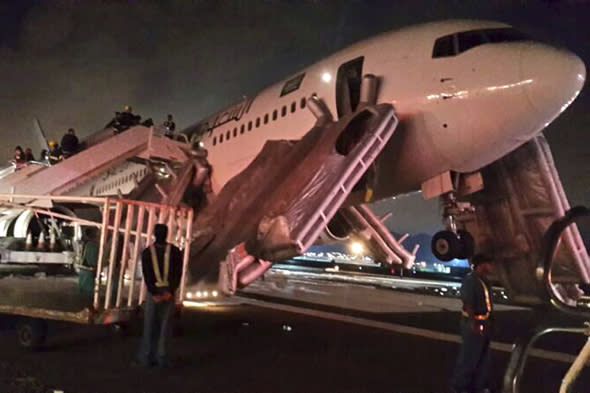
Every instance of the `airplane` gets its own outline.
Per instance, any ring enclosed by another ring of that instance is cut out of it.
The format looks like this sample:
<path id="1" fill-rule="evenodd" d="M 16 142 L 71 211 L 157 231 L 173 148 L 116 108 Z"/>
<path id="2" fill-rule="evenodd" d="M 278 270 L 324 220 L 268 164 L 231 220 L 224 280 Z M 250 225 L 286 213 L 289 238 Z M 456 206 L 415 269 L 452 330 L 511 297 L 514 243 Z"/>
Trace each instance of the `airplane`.
<path id="1" fill-rule="evenodd" d="M 475 173 L 503 157 L 537 136 L 574 101 L 583 87 L 586 77 L 585 65 L 579 57 L 568 51 L 535 41 L 507 24 L 493 21 L 452 20 L 423 24 L 381 34 L 350 46 L 235 104 L 182 131 L 195 143 L 201 143 L 208 152 L 208 161 L 213 169 L 211 176 L 213 192 L 217 194 L 255 161 L 267 143 L 274 140 L 298 141 L 304 138 L 316 122 L 314 99 L 319 99 L 327 107 L 327 111 L 341 119 L 358 109 L 362 102 L 364 76 L 370 76 L 379 85 L 375 90 L 377 104 L 384 103 L 392 105 L 400 126 L 376 159 L 371 180 L 365 181 L 365 187 L 356 187 L 343 205 L 376 201 L 419 190 L 428 198 L 439 196 L 445 203 L 444 217 L 451 219 L 446 231 L 438 232 L 433 241 L 434 254 L 445 260 L 464 256 L 467 246 L 450 248 L 446 242 L 451 231 L 458 244 L 473 242 L 469 234 L 452 228 L 452 213 L 457 204 L 450 189 L 431 186 L 450 178 Z"/>
<path id="2" fill-rule="evenodd" d="M 239 102 L 181 131 L 195 151 L 205 152 L 209 169 L 210 196 L 207 205 L 196 216 L 194 251 L 195 263 L 190 265 L 192 283 L 220 274 L 219 261 L 257 262 L 240 285 L 246 285 L 265 271 L 273 260 L 254 257 L 245 237 L 252 238 L 262 226 L 247 228 L 250 234 L 231 232 L 231 228 L 247 227 L 240 217 L 253 222 L 249 209 L 264 202 L 254 199 L 249 206 L 228 200 L 227 194 L 243 191 L 235 184 L 248 184 L 247 176 L 274 141 L 300 141 L 287 147 L 316 146 L 314 139 L 335 130 L 346 136 L 351 124 L 366 128 L 373 121 L 363 122 L 362 115 L 382 119 L 387 136 L 355 180 L 329 214 L 317 212 L 324 217 L 305 244 L 324 239 L 343 240 L 354 221 L 365 223 L 359 232 L 382 248 L 386 262 L 411 265 L 414 253 L 401 248 L 402 239 L 393 239 L 382 223 L 364 204 L 419 190 L 428 198 L 440 197 L 444 204 L 445 229 L 433 238 L 433 252 L 443 260 L 469 256 L 471 237 L 468 232 L 457 227 L 453 217 L 458 207 L 456 187 L 447 187 L 447 183 L 459 183 L 540 135 L 543 129 L 570 105 L 583 87 L 586 76 L 585 64 L 573 53 L 534 41 L 505 23 L 490 21 L 453 20 L 423 24 L 384 33 L 346 48 Z M 96 170 L 80 175 L 83 179 L 58 190 L 66 195 L 131 195 L 147 174 L 145 157 L 113 157 L 114 166 L 105 172 Z M 125 140 L 132 148 L 135 141 L 130 134 L 148 135 L 138 127 L 115 136 L 108 129 L 92 140 L 109 145 L 111 150 L 121 144 L 110 137 Z M 293 174 L 287 168 L 275 186 L 267 181 L 256 190 L 262 198 L 275 191 L 288 188 Z M 219 219 L 225 235 L 207 233 L 207 219 Z M 364 142 L 364 135 L 353 135 L 344 157 Z M 186 147 L 171 145 L 180 161 L 186 158 Z M 301 244 L 288 250 L 287 257 L 305 250 Z M 239 208 L 239 218 L 226 217 L 218 212 L 232 212 Z M 75 162 L 70 159 L 56 166 L 74 166 Z M 265 223 L 271 230 L 280 220 Z M 283 157 L 277 155 L 275 167 L 280 166 Z M 155 173 L 168 170 L 165 162 Z M 344 237 L 337 233 L 344 226 Z M 90 149 L 80 154 L 93 155 Z M 342 153 L 343 145 L 335 147 Z"/>

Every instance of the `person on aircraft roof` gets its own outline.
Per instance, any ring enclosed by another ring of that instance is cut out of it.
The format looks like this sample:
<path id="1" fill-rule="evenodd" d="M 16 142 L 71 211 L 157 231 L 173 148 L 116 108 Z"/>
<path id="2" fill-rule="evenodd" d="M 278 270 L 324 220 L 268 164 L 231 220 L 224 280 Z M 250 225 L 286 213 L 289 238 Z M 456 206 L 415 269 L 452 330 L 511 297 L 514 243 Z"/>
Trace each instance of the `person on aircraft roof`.
<path id="1" fill-rule="evenodd" d="M 165 134 L 165 136 L 172 139 L 174 137 L 175 129 L 175 122 L 173 121 L 173 117 L 171 114 L 167 114 L 167 120 L 161 125 L 166 129 Z"/>
<path id="2" fill-rule="evenodd" d="M 64 158 L 67 158 L 77 153 L 79 146 L 79 141 L 77 137 L 73 128 L 69 128 L 66 134 L 62 137 L 61 142 L 61 146 Z"/>
<path id="3" fill-rule="evenodd" d="M 54 165 L 58 163 L 64 159 L 61 149 L 58 144 L 54 140 L 50 140 L 48 144 L 50 149 L 48 154 L 49 164 Z"/>
<path id="4" fill-rule="evenodd" d="M 14 156 L 14 161 L 18 166 L 18 164 L 22 164 L 26 162 L 25 155 L 21 147 L 22 146 L 16 146 Z"/>
<path id="5" fill-rule="evenodd" d="M 35 161 L 35 158 L 32 152 L 32 149 L 30 148 L 26 148 L 24 154 L 25 159 L 27 162 L 30 161 Z"/>
<path id="6" fill-rule="evenodd" d="M 114 118 L 107 124 L 107 128 L 111 127 L 114 131 L 114 135 L 120 133 L 132 127 L 140 124 L 141 120 L 141 116 L 133 114 L 131 106 L 125 105 L 123 112 L 116 112 Z"/>

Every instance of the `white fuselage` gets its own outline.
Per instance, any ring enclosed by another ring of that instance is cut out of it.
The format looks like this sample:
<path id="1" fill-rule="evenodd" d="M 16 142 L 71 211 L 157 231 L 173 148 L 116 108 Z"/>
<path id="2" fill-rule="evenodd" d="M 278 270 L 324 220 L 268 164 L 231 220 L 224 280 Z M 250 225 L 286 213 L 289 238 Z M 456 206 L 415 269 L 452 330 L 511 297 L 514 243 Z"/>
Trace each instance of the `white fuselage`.
<path id="1" fill-rule="evenodd" d="M 213 169 L 213 185 L 216 192 L 230 179 L 250 164 L 268 140 L 297 140 L 307 133 L 315 123 L 315 116 L 301 104 L 314 93 L 322 99 L 337 119 L 338 70 L 344 63 L 362 57 L 362 75 L 373 74 L 379 78 L 378 103 L 392 103 L 401 123 L 378 160 L 378 198 L 419 189 L 422 182 L 447 171 L 472 172 L 500 158 L 535 136 L 570 104 L 582 88 L 586 73 L 584 64 L 578 57 L 566 51 L 526 39 L 502 39 L 497 31 L 510 37 L 511 27 L 502 23 L 482 21 L 449 21 L 426 24 L 386 33 L 356 44 L 326 58 L 232 107 L 215 115 L 184 132 L 199 131 Z M 433 56 L 436 41 L 447 36 L 452 54 Z M 469 34 L 475 34 L 481 40 L 496 40 L 492 43 L 480 43 L 467 50 Z"/>

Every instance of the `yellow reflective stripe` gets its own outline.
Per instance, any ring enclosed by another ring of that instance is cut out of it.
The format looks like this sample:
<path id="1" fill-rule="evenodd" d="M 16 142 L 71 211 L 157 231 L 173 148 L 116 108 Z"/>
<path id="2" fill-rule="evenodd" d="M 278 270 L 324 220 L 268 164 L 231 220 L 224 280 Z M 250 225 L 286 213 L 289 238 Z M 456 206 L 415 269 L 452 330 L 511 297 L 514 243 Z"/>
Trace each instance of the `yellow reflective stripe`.
<path id="1" fill-rule="evenodd" d="M 488 319 L 491 312 L 491 305 L 489 293 L 487 286 L 484 282 L 485 281 L 481 280 L 476 274 L 476 277 L 481 284 L 484 291 L 484 295 L 486 306 L 486 313 L 482 315 L 476 315 L 475 318 L 479 320 L 486 320 Z"/>
<path id="2" fill-rule="evenodd" d="M 158 260 L 157 255 L 155 249 L 153 245 L 151 245 L 150 248 L 151 257 L 152 261 L 152 265 L 154 273 L 156 280 L 155 287 L 165 287 L 169 285 L 168 281 L 169 263 L 169 245 L 167 246 L 164 263 L 164 278 L 163 280 L 160 272 Z"/>
<path id="3" fill-rule="evenodd" d="M 168 244 L 165 251 L 164 268 L 164 279 L 168 286 L 169 269 L 170 253 L 171 249 L 171 245 L 169 244 Z"/>

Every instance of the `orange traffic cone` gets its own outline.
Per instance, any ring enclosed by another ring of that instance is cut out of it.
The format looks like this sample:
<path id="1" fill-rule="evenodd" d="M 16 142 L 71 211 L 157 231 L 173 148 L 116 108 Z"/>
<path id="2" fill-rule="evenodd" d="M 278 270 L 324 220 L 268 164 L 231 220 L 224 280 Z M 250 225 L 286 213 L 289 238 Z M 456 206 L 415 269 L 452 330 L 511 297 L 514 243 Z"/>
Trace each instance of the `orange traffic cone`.
<path id="1" fill-rule="evenodd" d="M 32 239 L 32 234 L 29 232 L 28 232 L 26 237 L 25 246 L 25 250 L 30 250 L 33 248 Z"/>
<path id="2" fill-rule="evenodd" d="M 38 242 L 37 245 L 37 249 L 42 250 L 46 249 L 45 248 L 45 239 L 44 232 L 42 231 L 39 236 Z"/>

